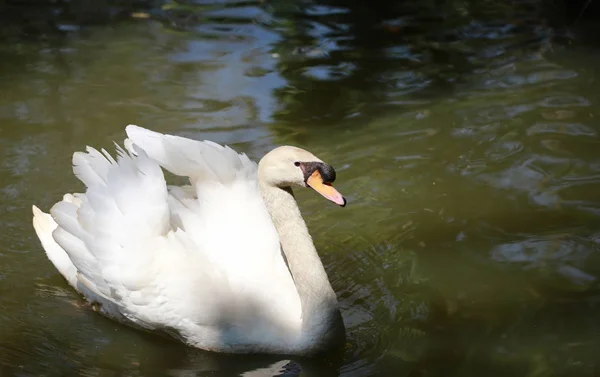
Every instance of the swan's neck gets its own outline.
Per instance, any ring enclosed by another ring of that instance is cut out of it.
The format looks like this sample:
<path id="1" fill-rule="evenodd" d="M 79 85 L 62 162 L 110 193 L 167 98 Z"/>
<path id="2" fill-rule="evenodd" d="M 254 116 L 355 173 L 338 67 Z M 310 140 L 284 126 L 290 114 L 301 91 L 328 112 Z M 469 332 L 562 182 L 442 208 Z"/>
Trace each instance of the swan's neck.
<path id="1" fill-rule="evenodd" d="M 341 317 L 338 310 L 336 296 L 330 284 L 325 270 L 316 250 L 296 202 L 291 188 L 281 188 L 261 183 L 261 191 L 266 205 L 279 235 L 281 245 L 301 301 L 302 309 L 302 331 L 311 337 L 326 337 L 325 333 L 330 332 L 331 328 L 339 326 Z"/>

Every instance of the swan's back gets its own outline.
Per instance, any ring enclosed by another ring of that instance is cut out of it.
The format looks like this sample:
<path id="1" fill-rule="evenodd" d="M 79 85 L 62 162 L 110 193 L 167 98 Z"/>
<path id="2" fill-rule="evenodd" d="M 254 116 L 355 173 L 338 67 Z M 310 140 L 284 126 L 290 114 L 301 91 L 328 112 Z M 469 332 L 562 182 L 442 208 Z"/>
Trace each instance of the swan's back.
<path id="1" fill-rule="evenodd" d="M 293 347 L 285 342 L 300 326 L 300 302 L 291 277 L 281 254 L 278 236 L 262 201 L 256 179 L 256 164 L 229 148 L 210 142 L 202 142 L 157 133 L 130 125 L 127 129 L 126 150 L 119 148 L 116 161 L 106 152 L 88 148 L 86 153 L 78 152 L 73 155 L 73 172 L 86 186 L 85 194 L 67 195 L 50 209 L 51 217 L 34 207 L 34 227 L 49 258 L 70 283 L 90 300 L 101 304 L 102 312 L 117 319 L 152 329 L 163 329 L 181 336 L 183 340 L 201 348 L 242 352 Z M 189 177 L 191 186 L 167 187 L 161 166 L 175 174 Z"/>

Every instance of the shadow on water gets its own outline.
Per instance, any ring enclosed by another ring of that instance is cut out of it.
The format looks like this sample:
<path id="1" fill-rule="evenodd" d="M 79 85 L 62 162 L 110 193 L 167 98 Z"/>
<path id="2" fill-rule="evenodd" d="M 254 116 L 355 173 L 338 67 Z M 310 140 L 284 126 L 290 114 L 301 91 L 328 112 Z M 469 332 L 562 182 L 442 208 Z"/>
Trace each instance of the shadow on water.
<path id="1" fill-rule="evenodd" d="M 395 2 L 283 1 L 169 2 L 56 2 L 48 8 L 10 6 L 1 22 L 0 97 L 0 219 L 4 231 L 0 240 L 0 375 L 98 375 L 391 376 L 594 376 L 599 372 L 597 358 L 600 306 L 600 206 L 597 195 L 600 173 L 596 76 L 600 55 L 579 46 L 563 45 L 564 32 L 552 27 L 538 1 L 409 1 Z M 350 201 L 347 209 L 334 209 L 309 192 L 298 191 L 298 200 L 340 301 L 349 339 L 343 359 L 308 360 L 213 355 L 115 324 L 82 307 L 81 299 L 69 289 L 45 258 L 31 230 L 29 208 L 33 202 L 47 209 L 62 193 L 81 189 L 70 175 L 70 154 L 88 144 L 109 149 L 112 140 L 122 140 L 124 124 L 132 122 L 164 132 L 228 143 L 256 159 L 278 143 L 302 145 L 337 167 L 339 188 Z"/>

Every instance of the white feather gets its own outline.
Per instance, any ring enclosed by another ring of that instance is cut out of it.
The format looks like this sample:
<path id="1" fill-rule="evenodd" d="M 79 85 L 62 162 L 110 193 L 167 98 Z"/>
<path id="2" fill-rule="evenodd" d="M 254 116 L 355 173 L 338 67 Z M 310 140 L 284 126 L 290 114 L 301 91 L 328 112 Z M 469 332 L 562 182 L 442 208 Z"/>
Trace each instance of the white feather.
<path id="1" fill-rule="evenodd" d="M 263 202 L 257 182 L 257 165 L 246 156 L 212 142 L 203 142 L 156 133 L 136 126 L 128 126 L 124 149 L 118 146 L 116 161 L 105 151 L 88 147 L 86 151 L 73 154 L 73 172 L 86 186 L 85 194 L 68 194 L 50 210 L 51 216 L 34 207 L 34 227 L 49 258 L 67 281 L 91 301 L 99 303 L 103 313 L 124 322 L 152 329 L 163 329 L 200 348 L 242 352 L 272 347 L 278 336 L 300 331 L 300 301 L 291 276 L 281 253 L 279 238 Z M 192 186 L 167 187 L 161 166 L 175 174 L 191 177 Z"/>
<path id="2" fill-rule="evenodd" d="M 188 176 L 194 184 L 198 181 L 212 181 L 224 183 L 229 183 L 237 179 L 239 175 L 243 175 L 238 179 L 255 179 L 256 171 L 256 164 L 245 155 L 236 153 L 233 149 L 208 141 L 199 141 L 171 135 L 165 135 L 133 125 L 129 125 L 125 129 L 130 140 L 146 152 L 150 157 L 158 162 L 163 167 L 174 174 L 182 176 Z"/>

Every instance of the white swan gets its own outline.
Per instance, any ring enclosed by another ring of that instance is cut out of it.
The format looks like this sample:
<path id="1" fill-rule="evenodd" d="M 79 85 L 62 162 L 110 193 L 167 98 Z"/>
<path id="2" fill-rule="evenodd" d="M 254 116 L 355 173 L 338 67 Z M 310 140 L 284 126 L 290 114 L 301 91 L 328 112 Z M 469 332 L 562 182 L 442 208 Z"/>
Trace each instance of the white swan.
<path id="1" fill-rule="evenodd" d="M 102 313 L 119 321 L 170 334 L 195 347 L 220 352 L 243 353 L 256 352 L 309 355 L 332 347 L 343 341 L 345 333 L 335 294 L 293 196 L 291 186 L 310 187 L 335 203 L 344 206 L 347 201 L 329 184 L 335 180 L 334 169 L 307 151 L 289 146 L 276 148 L 263 157 L 258 165 L 244 155 L 209 141 L 199 141 L 157 133 L 130 124 L 126 129 L 125 151 L 119 147 L 116 161 L 104 150 L 100 152 L 90 147 L 73 155 L 73 172 L 87 187 L 85 194 L 67 194 L 46 214 L 33 205 L 33 225 L 48 257 L 66 280 Z M 161 167 L 177 175 L 189 177 L 191 185 L 179 187 L 167 186 Z"/>

